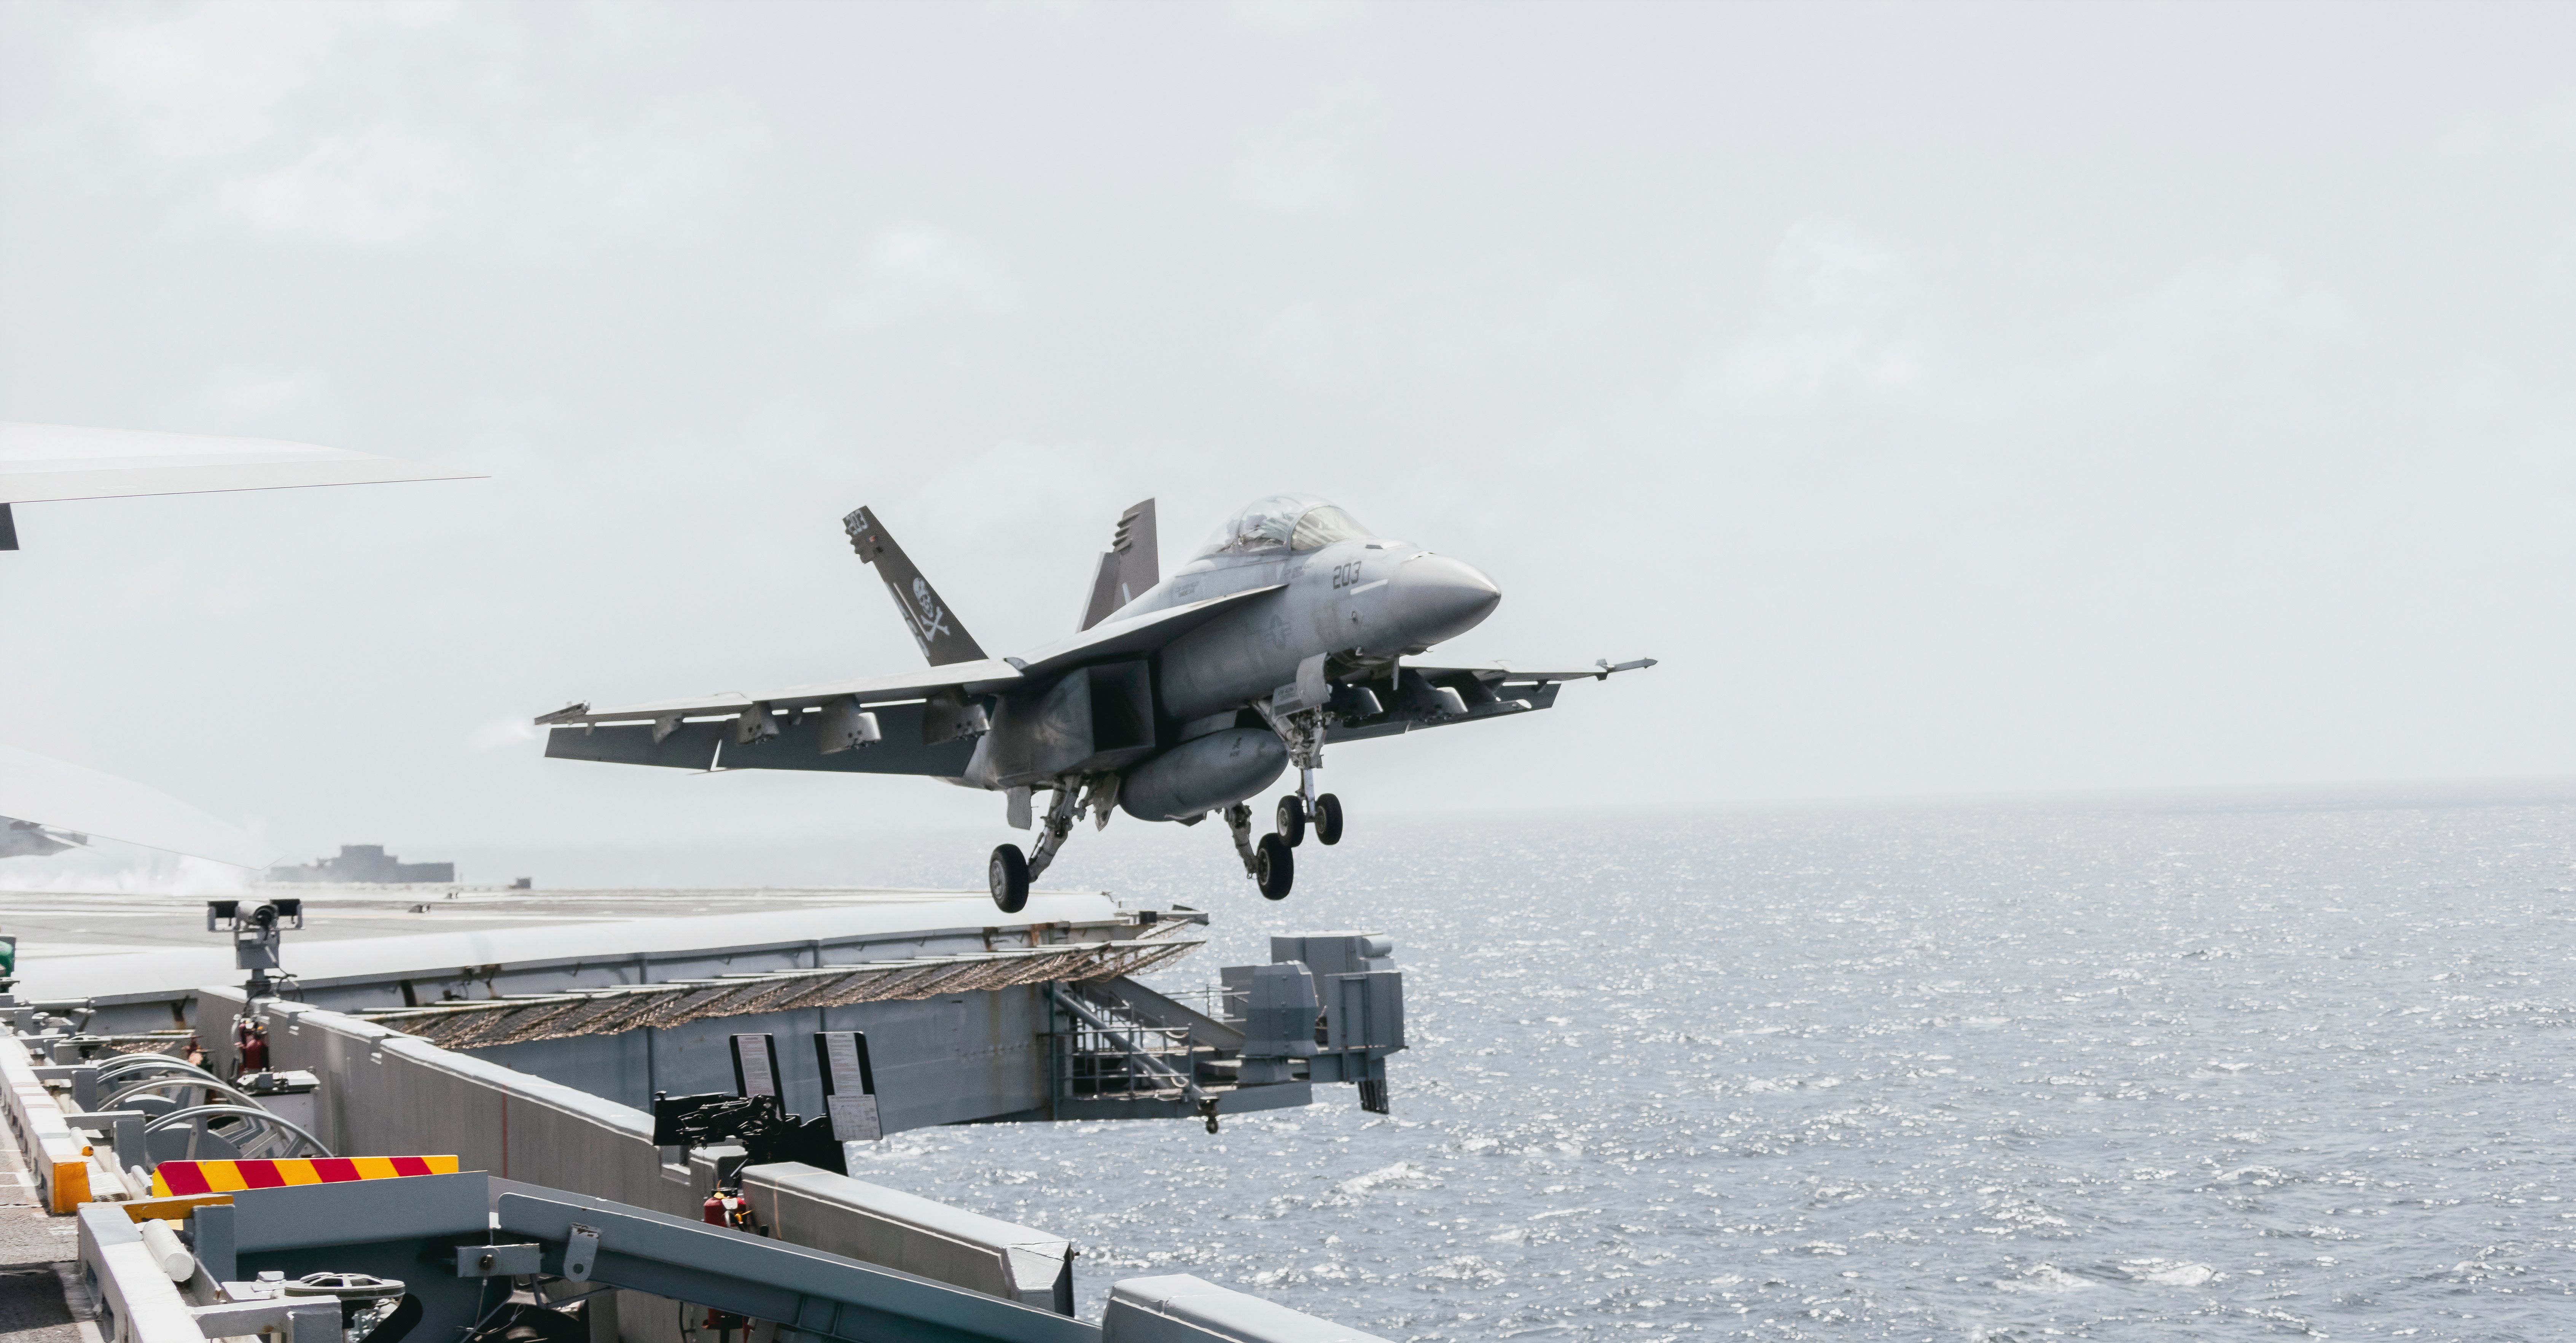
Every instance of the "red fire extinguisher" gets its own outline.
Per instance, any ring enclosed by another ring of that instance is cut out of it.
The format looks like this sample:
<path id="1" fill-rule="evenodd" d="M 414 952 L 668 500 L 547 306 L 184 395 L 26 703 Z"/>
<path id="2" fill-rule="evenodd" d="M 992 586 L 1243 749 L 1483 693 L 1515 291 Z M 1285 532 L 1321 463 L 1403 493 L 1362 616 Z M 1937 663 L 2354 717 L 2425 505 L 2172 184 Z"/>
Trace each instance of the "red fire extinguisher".
<path id="1" fill-rule="evenodd" d="M 709 1225 L 756 1232 L 750 1205 L 738 1190 L 718 1188 L 707 1197 L 702 1208 L 702 1220 Z M 702 1327 L 715 1330 L 721 1343 L 727 1331 L 745 1328 L 749 1322 L 745 1317 L 734 1313 L 708 1309 Z"/>

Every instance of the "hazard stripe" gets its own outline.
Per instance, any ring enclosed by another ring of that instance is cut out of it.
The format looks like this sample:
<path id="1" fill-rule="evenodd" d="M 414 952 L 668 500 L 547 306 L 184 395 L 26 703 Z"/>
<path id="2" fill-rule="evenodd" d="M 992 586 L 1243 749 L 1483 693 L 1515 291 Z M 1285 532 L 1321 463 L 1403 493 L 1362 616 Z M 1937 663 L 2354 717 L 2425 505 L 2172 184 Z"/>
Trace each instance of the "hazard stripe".
<path id="1" fill-rule="evenodd" d="M 287 1159 L 273 1163 L 284 1184 L 291 1186 L 311 1185 L 325 1182 L 316 1168 L 316 1163 L 309 1159 Z"/>
<path id="2" fill-rule="evenodd" d="M 165 1196 L 185 1196 L 374 1179 L 456 1173 L 460 1164 L 454 1155 L 218 1161 L 164 1161 L 156 1167 L 152 1181 L 155 1194 Z"/>
<path id="3" fill-rule="evenodd" d="M 167 1161 L 159 1164 L 154 1173 L 153 1181 L 156 1195 L 198 1195 L 213 1192 L 198 1162 L 189 1161 Z"/>

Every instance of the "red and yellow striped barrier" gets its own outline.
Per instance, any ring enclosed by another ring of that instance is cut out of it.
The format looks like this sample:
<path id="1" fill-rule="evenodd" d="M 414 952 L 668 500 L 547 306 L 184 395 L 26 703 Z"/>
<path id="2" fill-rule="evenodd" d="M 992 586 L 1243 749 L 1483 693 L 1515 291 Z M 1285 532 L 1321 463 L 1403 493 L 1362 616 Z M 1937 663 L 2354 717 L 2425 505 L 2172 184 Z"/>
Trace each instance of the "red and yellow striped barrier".
<path id="1" fill-rule="evenodd" d="M 451 1155 L 253 1160 L 162 1161 L 153 1172 L 153 1193 L 162 1196 L 226 1193 L 244 1190 L 452 1173 L 458 1172 L 458 1157 Z"/>

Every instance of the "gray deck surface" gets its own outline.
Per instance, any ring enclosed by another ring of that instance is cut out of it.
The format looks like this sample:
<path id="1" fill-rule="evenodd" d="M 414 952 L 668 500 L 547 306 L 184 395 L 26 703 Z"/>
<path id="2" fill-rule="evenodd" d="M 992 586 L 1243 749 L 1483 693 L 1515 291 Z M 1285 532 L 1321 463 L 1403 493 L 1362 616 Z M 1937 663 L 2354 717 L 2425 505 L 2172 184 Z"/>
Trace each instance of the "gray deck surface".
<path id="1" fill-rule="evenodd" d="M 0 1337 L 23 1343 L 80 1343 L 82 1336 L 74 1314 L 66 1302 L 62 1278 L 54 1266 L 77 1256 L 77 1226 L 73 1217 L 50 1217 L 38 1208 L 23 1159 L 6 1125 L 0 1125 Z"/>
<path id="2" fill-rule="evenodd" d="M 315 884 L 263 888 L 224 897 L 253 901 L 284 896 L 306 900 L 306 925 L 289 939 L 317 941 L 814 908 L 933 895 L 953 899 L 958 893 L 849 888 L 687 889 L 520 891 L 454 885 L 344 886 Z M 185 947 L 223 947 L 225 939 L 204 929 L 205 895 L 0 891 L 0 925 L 19 937 L 21 961 Z"/>

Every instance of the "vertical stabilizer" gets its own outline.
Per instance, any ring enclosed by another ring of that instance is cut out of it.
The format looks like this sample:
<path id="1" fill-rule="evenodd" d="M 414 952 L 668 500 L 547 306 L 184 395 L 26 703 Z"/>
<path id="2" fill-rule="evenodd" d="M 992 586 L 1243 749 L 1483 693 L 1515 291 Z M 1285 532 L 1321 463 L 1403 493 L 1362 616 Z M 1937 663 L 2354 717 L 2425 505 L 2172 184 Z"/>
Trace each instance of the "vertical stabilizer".
<path id="1" fill-rule="evenodd" d="M 867 507 L 861 507 L 843 518 L 844 527 L 859 558 L 876 567 L 928 661 L 935 666 L 983 659 L 987 656 Z"/>
<path id="2" fill-rule="evenodd" d="M 1154 500 L 1150 498 L 1130 507 L 1119 519 L 1109 549 L 1101 556 L 1092 591 L 1080 627 L 1087 631 L 1160 581 Z"/>

